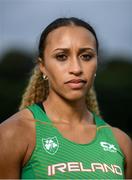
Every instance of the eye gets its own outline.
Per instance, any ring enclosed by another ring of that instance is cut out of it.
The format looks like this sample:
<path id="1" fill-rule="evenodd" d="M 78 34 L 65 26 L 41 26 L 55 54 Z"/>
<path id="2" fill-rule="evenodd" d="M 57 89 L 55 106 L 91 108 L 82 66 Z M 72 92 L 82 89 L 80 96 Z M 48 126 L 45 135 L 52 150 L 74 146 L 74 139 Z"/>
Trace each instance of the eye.
<path id="1" fill-rule="evenodd" d="M 82 60 L 87 61 L 91 59 L 93 57 L 91 56 L 93 55 L 89 54 L 85 53 L 87 54 L 83 54 L 80 56 Z"/>
<path id="2" fill-rule="evenodd" d="M 57 60 L 61 61 L 65 61 L 67 59 L 67 55 L 65 54 L 57 54 L 56 57 Z"/>

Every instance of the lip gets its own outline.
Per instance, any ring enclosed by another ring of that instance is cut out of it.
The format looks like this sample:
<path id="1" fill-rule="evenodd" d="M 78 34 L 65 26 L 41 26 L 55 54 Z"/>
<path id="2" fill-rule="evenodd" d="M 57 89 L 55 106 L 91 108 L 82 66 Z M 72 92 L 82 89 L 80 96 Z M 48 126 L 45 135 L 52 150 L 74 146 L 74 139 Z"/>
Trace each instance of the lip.
<path id="1" fill-rule="evenodd" d="M 86 83 L 86 81 L 82 79 L 72 79 L 64 83 L 66 84 L 72 89 L 82 89 Z"/>
<path id="2" fill-rule="evenodd" d="M 65 83 L 65 84 L 72 83 L 78 84 L 79 83 L 86 83 L 86 81 L 82 79 L 72 79 L 66 82 Z"/>

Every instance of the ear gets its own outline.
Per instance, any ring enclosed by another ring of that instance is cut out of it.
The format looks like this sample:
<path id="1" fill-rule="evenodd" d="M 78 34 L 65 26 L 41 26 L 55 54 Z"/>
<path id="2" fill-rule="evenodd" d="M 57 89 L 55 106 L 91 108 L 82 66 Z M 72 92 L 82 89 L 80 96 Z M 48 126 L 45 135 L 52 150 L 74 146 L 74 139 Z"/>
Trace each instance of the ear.
<path id="1" fill-rule="evenodd" d="M 38 63 L 40 71 L 44 74 L 45 74 L 45 67 L 42 59 L 39 57 L 38 59 Z"/>

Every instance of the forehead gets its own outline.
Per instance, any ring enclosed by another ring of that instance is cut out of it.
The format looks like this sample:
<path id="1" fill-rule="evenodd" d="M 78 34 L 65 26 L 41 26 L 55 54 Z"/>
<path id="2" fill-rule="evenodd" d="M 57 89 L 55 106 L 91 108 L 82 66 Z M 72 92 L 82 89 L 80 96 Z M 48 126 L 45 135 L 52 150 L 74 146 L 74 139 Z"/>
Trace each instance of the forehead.
<path id="1" fill-rule="evenodd" d="M 54 47 L 55 46 L 67 46 L 65 47 L 72 45 L 86 46 L 89 45 L 95 47 L 96 45 L 96 41 L 94 36 L 90 31 L 83 27 L 79 26 L 72 25 L 70 26 L 66 26 L 60 27 L 54 30 L 48 34 L 46 41 L 46 47 L 50 46 L 50 48 Z"/>

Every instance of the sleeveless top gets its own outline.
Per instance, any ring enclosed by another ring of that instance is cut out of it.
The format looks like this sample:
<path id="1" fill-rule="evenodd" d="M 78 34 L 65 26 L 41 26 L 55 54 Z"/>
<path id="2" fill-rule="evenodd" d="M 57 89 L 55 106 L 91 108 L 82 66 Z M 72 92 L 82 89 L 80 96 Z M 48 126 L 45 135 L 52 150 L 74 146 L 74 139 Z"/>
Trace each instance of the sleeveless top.
<path id="1" fill-rule="evenodd" d="M 21 175 L 21 179 L 124 179 L 124 156 L 115 138 L 109 125 L 94 113 L 93 112 L 94 119 L 96 126 L 96 135 L 94 139 L 90 143 L 86 144 L 79 144 L 71 141 L 63 137 L 59 131 L 54 126 L 51 120 L 48 118 L 46 114 L 37 104 L 33 104 L 27 108 L 33 113 L 34 118 L 36 122 L 36 144 L 31 156 L 28 161 L 22 169 Z"/>

